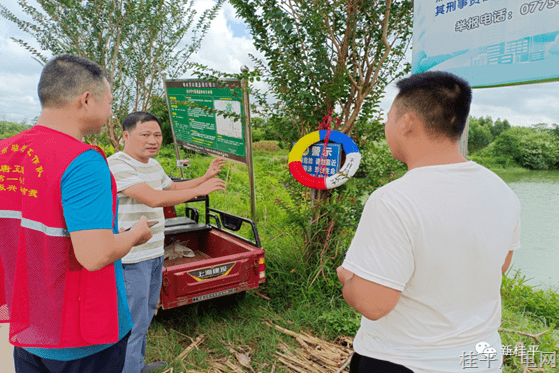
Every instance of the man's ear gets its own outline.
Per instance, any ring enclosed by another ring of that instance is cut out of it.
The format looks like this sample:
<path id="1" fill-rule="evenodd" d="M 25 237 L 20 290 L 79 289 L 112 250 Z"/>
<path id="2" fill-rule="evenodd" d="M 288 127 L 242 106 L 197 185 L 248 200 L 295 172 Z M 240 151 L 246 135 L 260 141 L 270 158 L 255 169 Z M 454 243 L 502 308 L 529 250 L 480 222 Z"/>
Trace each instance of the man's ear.
<path id="1" fill-rule="evenodd" d="M 92 94 L 88 91 L 84 92 L 78 96 L 77 101 L 78 105 L 80 109 L 85 109 L 89 111 L 92 104 L 93 99 Z"/>
<path id="2" fill-rule="evenodd" d="M 130 132 L 127 130 L 126 130 L 122 132 L 122 135 L 123 139 L 128 140 L 130 135 Z"/>
<path id="3" fill-rule="evenodd" d="M 403 114 L 401 118 L 402 122 L 402 130 L 404 135 L 408 135 L 413 134 L 417 136 L 419 132 L 423 129 L 423 123 L 418 115 L 414 112 L 410 110 Z"/>

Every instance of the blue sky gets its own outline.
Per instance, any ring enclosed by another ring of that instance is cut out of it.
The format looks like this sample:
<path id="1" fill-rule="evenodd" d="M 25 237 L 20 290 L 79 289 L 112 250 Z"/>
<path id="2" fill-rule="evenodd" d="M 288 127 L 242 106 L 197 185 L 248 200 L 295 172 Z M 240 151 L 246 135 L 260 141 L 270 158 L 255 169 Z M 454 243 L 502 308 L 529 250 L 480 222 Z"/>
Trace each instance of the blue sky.
<path id="1" fill-rule="evenodd" d="M 36 61 L 32 59 L 30 54 L 10 39 L 10 37 L 22 38 L 33 45 L 31 37 L 23 33 L 14 24 L 0 17 L 0 119 L 19 122 L 32 120 L 40 114 L 40 107 L 37 96 L 37 88 L 41 67 Z M 494 120 L 498 118 L 507 119 L 512 125 L 525 126 L 542 122 L 550 124 L 555 123 L 559 124 L 559 82 L 546 83 L 509 87 L 478 89 L 474 90 L 471 115 L 476 116 L 491 116 Z M 202 47 L 194 57 L 195 61 L 206 65 L 214 69 L 230 73 L 239 72 L 241 65 L 247 65 L 251 70 L 255 67 L 248 54 L 260 55 L 253 46 L 249 32 L 230 4 L 226 3 L 212 24 L 211 28 L 203 42 Z M 387 87 L 385 98 L 381 101 L 381 107 L 386 113 L 397 90 L 393 86 Z M 16 0 L 2 0 L 3 5 L 18 15 L 22 15 Z M 211 0 L 195 0 L 196 7 L 202 10 L 210 6 Z M 33 0 L 28 1 L 34 5 Z"/>

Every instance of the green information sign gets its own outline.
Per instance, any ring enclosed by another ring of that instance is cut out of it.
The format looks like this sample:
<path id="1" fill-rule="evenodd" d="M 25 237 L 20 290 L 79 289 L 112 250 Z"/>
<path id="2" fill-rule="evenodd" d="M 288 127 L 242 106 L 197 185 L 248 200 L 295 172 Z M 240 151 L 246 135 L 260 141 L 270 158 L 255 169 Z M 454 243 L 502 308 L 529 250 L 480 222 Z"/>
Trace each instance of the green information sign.
<path id="1" fill-rule="evenodd" d="M 240 120 L 233 117 L 225 117 L 217 113 L 209 112 L 200 107 L 188 106 L 192 103 L 227 113 L 233 113 L 243 116 L 243 112 L 241 84 L 239 81 L 226 81 L 219 83 L 197 80 L 170 80 L 165 82 L 168 103 L 170 112 L 170 116 L 176 143 L 192 150 L 232 160 L 246 164 L 246 149 L 245 132 L 243 124 Z"/>

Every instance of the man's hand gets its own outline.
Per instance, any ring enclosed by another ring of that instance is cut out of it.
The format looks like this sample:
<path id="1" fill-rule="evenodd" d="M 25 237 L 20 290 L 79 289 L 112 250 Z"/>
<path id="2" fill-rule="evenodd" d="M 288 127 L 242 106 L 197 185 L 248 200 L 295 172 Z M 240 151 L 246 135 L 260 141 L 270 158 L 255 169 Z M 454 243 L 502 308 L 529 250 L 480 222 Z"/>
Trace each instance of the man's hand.
<path id="1" fill-rule="evenodd" d="M 213 159 L 208 168 L 208 169 L 203 177 L 206 179 L 209 179 L 214 178 L 217 174 L 221 172 L 221 168 L 225 165 L 226 161 L 224 159 L 220 158 L 216 158 L 214 159 Z"/>
<path id="2" fill-rule="evenodd" d="M 145 243 L 151 239 L 153 235 L 150 228 L 148 227 L 147 222 L 148 220 L 146 216 L 142 216 L 138 222 L 134 223 L 130 230 L 130 231 L 135 233 L 138 234 L 137 242 L 134 246 L 140 245 L 144 243 Z"/>
<path id="3" fill-rule="evenodd" d="M 204 196 L 209 194 L 217 190 L 225 190 L 225 182 L 221 179 L 214 177 L 199 185 L 196 189 L 196 194 L 200 196 Z"/>

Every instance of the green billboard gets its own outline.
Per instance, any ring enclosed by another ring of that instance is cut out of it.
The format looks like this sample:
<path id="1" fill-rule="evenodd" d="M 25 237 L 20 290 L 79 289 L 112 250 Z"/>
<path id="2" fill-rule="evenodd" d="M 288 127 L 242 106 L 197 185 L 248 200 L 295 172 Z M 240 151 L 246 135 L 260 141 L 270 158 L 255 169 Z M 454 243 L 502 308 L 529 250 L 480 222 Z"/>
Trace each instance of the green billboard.
<path id="1" fill-rule="evenodd" d="M 241 83 L 237 81 L 223 81 L 218 83 L 199 80 L 168 80 L 164 82 L 169 107 L 171 123 L 176 143 L 195 151 L 220 157 L 246 164 L 246 145 L 244 123 L 237 118 L 244 117 L 242 101 Z M 224 116 L 223 113 L 235 113 L 238 117 Z M 215 111 L 208 111 L 203 108 L 213 109 Z"/>

